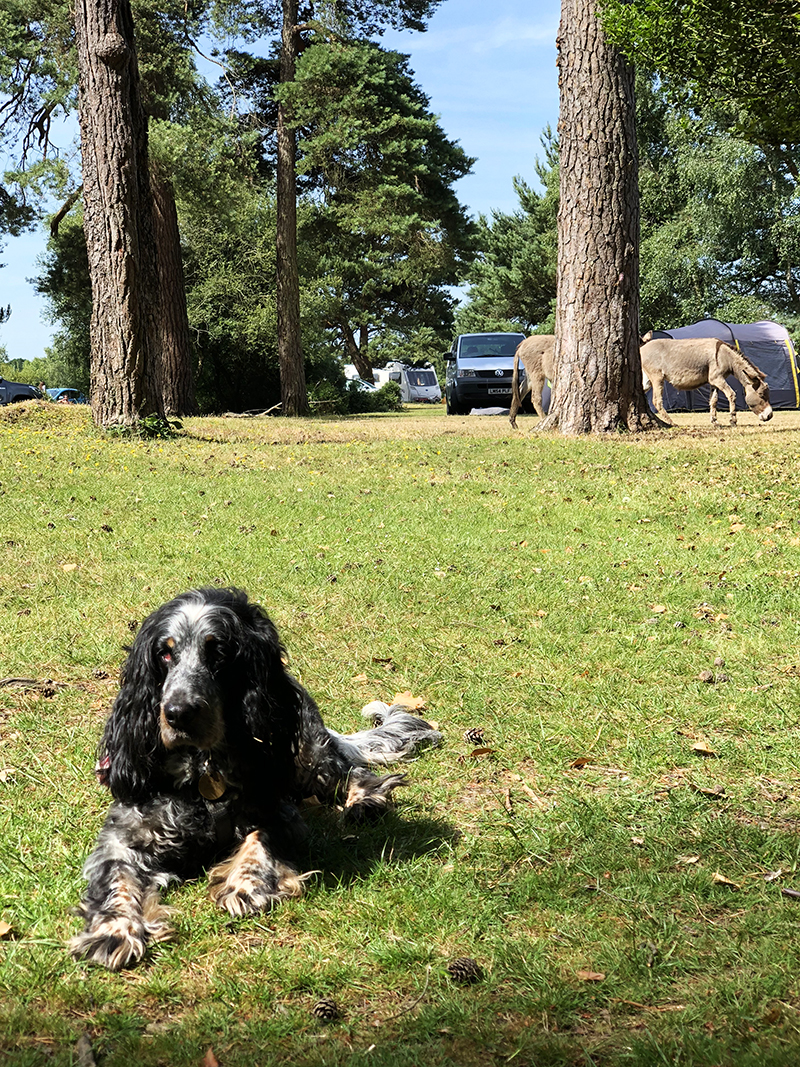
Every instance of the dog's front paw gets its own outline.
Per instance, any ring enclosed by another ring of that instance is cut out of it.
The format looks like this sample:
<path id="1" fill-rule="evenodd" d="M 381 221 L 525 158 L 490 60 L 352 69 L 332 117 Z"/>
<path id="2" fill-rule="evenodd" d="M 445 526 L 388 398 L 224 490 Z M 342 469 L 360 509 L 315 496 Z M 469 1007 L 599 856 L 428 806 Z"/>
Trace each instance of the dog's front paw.
<path id="1" fill-rule="evenodd" d="M 116 971 L 135 965 L 144 955 L 149 941 L 145 925 L 131 922 L 128 918 L 115 916 L 102 919 L 71 939 L 69 948 L 73 956 L 103 966 L 112 971 Z"/>
<path id="2" fill-rule="evenodd" d="M 254 832 L 247 837 L 235 854 L 226 861 L 217 865 L 209 873 L 209 889 L 212 900 L 220 907 L 236 917 L 254 914 L 269 909 L 283 899 L 301 895 L 303 890 L 303 877 L 293 868 L 275 859 L 266 848 L 258 833 Z"/>

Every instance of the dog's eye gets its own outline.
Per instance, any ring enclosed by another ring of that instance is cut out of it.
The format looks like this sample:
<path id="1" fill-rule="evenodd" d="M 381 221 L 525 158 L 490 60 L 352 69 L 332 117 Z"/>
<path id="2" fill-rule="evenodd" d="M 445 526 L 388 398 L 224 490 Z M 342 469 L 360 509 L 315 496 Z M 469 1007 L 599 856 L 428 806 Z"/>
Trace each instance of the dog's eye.
<path id="1" fill-rule="evenodd" d="M 220 665 L 225 657 L 225 647 L 217 638 L 209 637 L 206 641 L 206 659 L 207 663 L 212 669 Z"/>

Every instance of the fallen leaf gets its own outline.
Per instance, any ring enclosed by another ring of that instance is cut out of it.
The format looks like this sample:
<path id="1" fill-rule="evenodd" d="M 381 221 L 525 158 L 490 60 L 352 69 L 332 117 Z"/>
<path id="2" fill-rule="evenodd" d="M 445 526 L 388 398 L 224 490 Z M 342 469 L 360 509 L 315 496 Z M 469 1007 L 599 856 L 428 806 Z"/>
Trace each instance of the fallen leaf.
<path id="1" fill-rule="evenodd" d="M 415 697 L 408 691 L 396 694 L 391 701 L 392 704 L 399 704 L 410 710 L 423 710 L 426 706 L 425 698 Z"/>
<path id="2" fill-rule="evenodd" d="M 78 569 L 78 564 L 74 563 L 63 564 L 61 569 L 65 572 L 70 572 Z"/>
<path id="3" fill-rule="evenodd" d="M 630 843 L 638 847 L 644 846 L 646 840 L 642 837 L 636 836 L 632 836 L 630 839 Z"/>
<path id="4" fill-rule="evenodd" d="M 764 876 L 764 882 L 770 883 L 777 880 L 781 878 L 785 872 L 782 868 L 777 869 L 777 870 L 770 872 Z"/>
<path id="5" fill-rule="evenodd" d="M 353 678 L 353 682 L 365 682 L 369 679 L 366 674 L 359 674 Z"/>
<path id="6" fill-rule="evenodd" d="M 692 856 L 686 855 L 684 856 L 677 856 L 677 863 L 684 865 L 692 865 L 697 864 L 700 860 L 700 855 Z"/>
<path id="7" fill-rule="evenodd" d="M 582 981 L 591 982 L 600 982 L 606 979 L 606 975 L 602 972 L 596 972 L 589 970 L 580 970 L 576 972 L 576 976 Z"/>
<path id="8" fill-rule="evenodd" d="M 569 765 L 570 768 L 580 769 L 594 762 L 592 758 L 587 756 L 584 756 L 575 758 Z"/>
<path id="9" fill-rule="evenodd" d="M 534 792 L 526 783 L 522 782 L 520 786 L 523 791 L 536 806 L 543 810 L 547 808 L 547 803 Z"/>
<path id="10" fill-rule="evenodd" d="M 12 926 L 8 923 L 4 921 L 0 921 L 0 939 L 6 940 L 11 938 L 13 934 L 13 930 Z"/>
<path id="11" fill-rule="evenodd" d="M 695 792 L 696 792 L 711 799 L 719 799 L 725 795 L 725 787 L 721 785 L 717 785 L 712 787 L 702 787 L 693 783 L 689 783 L 690 788 Z"/>
<path id="12" fill-rule="evenodd" d="M 800 899 L 800 891 L 785 887 L 781 889 L 781 895 L 794 899 Z"/>
<path id="13" fill-rule="evenodd" d="M 655 604 L 651 606 L 651 611 L 655 614 L 661 614 L 666 613 L 667 609 L 665 605 L 659 604 Z"/>
<path id="14" fill-rule="evenodd" d="M 741 887 L 736 883 L 729 879 L 717 870 L 712 876 L 712 881 L 714 884 L 726 886 L 730 888 L 738 890 Z"/>
<path id="15" fill-rule="evenodd" d="M 209 1047 L 206 1052 L 201 1063 L 201 1067 L 220 1067 L 219 1061 L 214 1053 L 213 1049 Z"/>
<path id="16" fill-rule="evenodd" d="M 692 751 L 697 755 L 706 758 L 719 758 L 718 753 L 711 748 L 705 741 L 699 740 L 692 745 Z"/>
<path id="17" fill-rule="evenodd" d="M 733 522 L 730 527 L 730 533 L 734 533 L 742 531 L 746 528 L 744 524 L 739 522 Z"/>

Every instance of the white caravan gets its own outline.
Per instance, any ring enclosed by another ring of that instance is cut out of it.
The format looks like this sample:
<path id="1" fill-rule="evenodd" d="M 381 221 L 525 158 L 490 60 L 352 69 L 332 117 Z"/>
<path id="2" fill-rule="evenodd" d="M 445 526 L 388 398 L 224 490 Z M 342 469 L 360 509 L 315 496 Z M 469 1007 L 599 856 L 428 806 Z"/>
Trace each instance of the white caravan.
<path id="1" fill-rule="evenodd" d="M 401 388 L 401 402 L 406 403 L 440 403 L 442 395 L 435 370 L 429 362 L 421 367 L 410 366 L 397 361 L 391 361 L 383 368 L 375 369 L 373 373 L 376 384 L 380 386 L 391 380 L 397 381 Z"/>

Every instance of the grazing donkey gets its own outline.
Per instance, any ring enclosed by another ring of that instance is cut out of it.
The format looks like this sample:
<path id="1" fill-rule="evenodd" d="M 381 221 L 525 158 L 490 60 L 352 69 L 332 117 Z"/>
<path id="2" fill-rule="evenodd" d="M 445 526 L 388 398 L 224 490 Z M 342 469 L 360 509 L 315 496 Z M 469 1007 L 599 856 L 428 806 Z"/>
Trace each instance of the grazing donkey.
<path id="1" fill-rule="evenodd" d="M 652 338 L 652 331 L 643 337 L 640 351 L 645 393 L 652 385 L 654 406 L 659 417 L 668 425 L 672 425 L 663 405 L 663 384 L 666 379 L 677 390 L 691 390 L 708 383 L 712 386 L 710 401 L 711 424 L 717 424 L 718 391 L 722 391 L 729 400 L 730 425 L 736 425 L 736 395 L 725 379 L 732 374 L 743 385 L 748 406 L 762 421 L 768 421 L 773 415 L 766 378 L 763 372 L 735 348 L 717 338 Z"/>
<path id="2" fill-rule="evenodd" d="M 521 342 L 515 353 L 512 381 L 512 401 L 509 416 L 511 426 L 516 429 L 516 417 L 525 398 L 530 391 L 533 405 L 538 415 L 543 418 L 542 393 L 546 379 L 552 379 L 554 374 L 553 359 L 555 336 L 551 335 L 533 335 Z M 524 391 L 520 393 L 519 380 L 519 363 L 522 359 L 526 377 Z"/>

